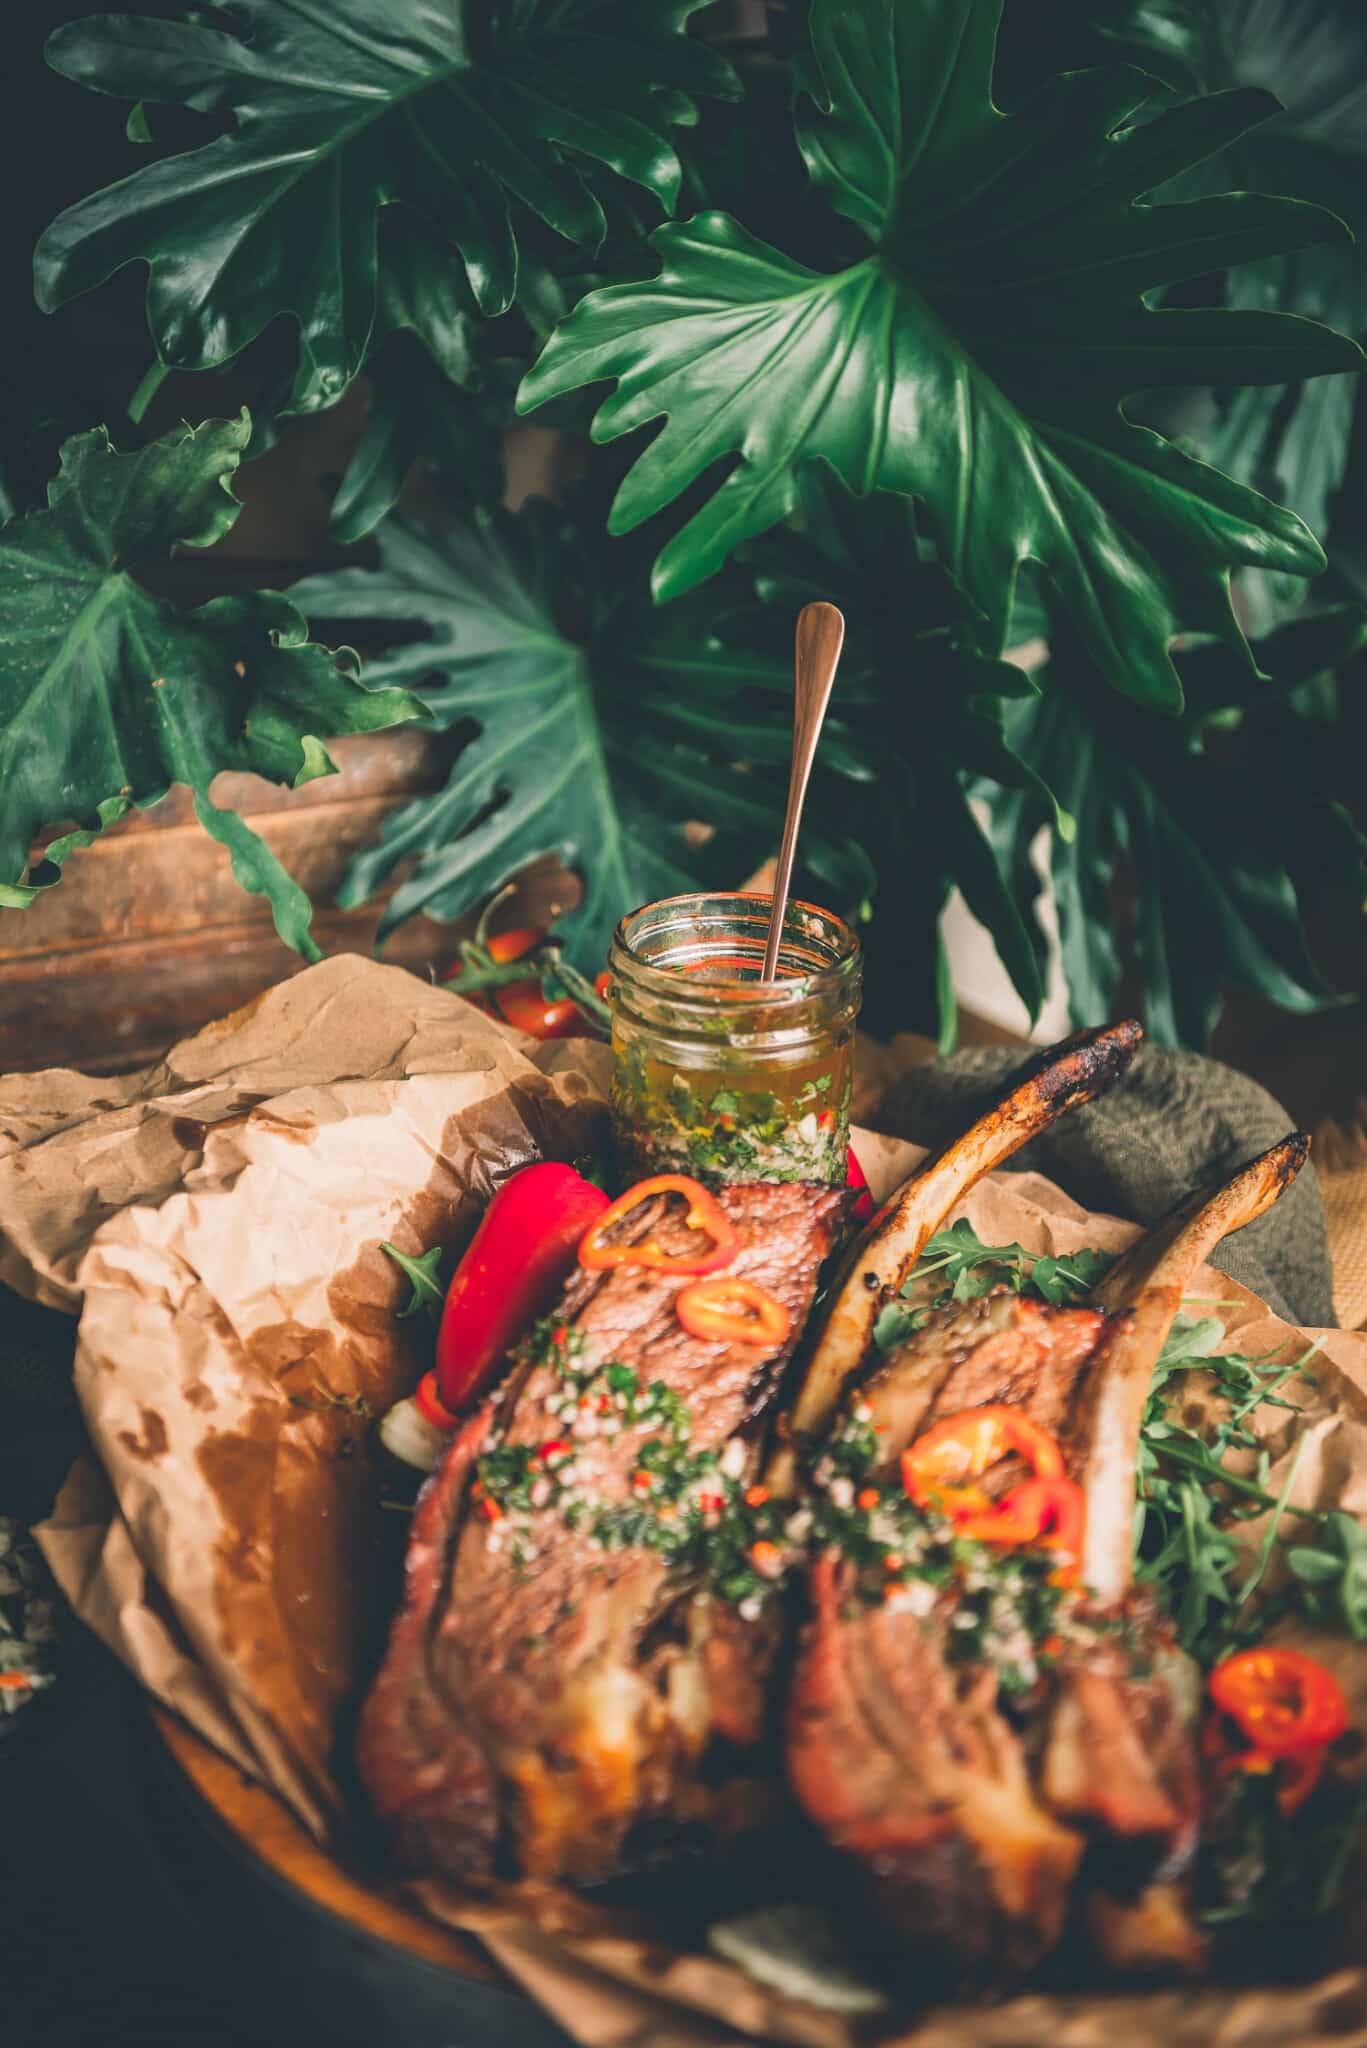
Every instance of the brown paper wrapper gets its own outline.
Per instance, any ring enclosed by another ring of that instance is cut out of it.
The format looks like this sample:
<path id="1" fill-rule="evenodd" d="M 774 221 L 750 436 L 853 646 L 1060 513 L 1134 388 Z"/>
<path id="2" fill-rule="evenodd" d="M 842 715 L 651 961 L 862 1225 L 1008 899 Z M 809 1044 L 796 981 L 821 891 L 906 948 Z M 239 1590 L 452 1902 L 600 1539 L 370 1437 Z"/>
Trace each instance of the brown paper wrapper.
<path id="1" fill-rule="evenodd" d="M 0 1081 L 0 1279 L 49 1305 L 81 1310 L 76 1385 L 98 1463 L 77 1466 L 39 1540 L 72 1605 L 157 1697 L 283 1800 L 320 1840 L 346 1827 L 333 1763 L 361 1687 L 375 1622 L 371 1559 L 377 1480 L 370 1420 L 411 1387 L 418 1368 L 396 1314 L 407 1285 L 378 1247 L 460 1246 L 497 1180 L 535 1156 L 571 1157 L 602 1139 L 605 1049 L 581 1040 L 537 1047 L 403 972 L 349 956 L 322 963 L 172 1051 L 157 1067 L 113 1083 L 55 1071 Z M 435 1882 L 415 1888 L 427 1912 L 477 1935 L 509 1974 L 591 2048 L 704 2048 L 757 2040 L 813 2048 L 851 2048 L 858 2034 L 845 2018 L 766 1989 L 721 1959 L 669 1947 L 666 1932 L 563 1892 L 512 1886 L 475 1899 Z M 1367 2042 L 1367 1971 L 1350 1969 L 1307 1989 L 1198 1989 L 1127 1996 L 1021 1997 L 999 2006 L 935 2013 L 896 2037 L 923 2048 L 1128 2048 L 1128 2044 Z M 1236 1283 L 1207 1268 L 1192 1293 L 1218 1305 L 1233 1349 L 1315 1351 L 1315 1380 L 1286 1387 L 1305 1413 L 1292 1505 L 1339 1506 L 1367 1517 L 1367 1335 L 1291 1330 Z M 984 1238 L 1046 1252 L 1123 1247 L 1134 1226 L 1084 1212 L 1040 1175 L 1004 1175 L 981 1185 L 961 1208 Z M 922 1156 L 910 1145 L 860 1132 L 859 1154 L 878 1199 Z M 1275 1491 L 1288 1472 L 1291 1433 L 1284 1410 L 1263 1411 Z M 1338 1643 L 1330 1649 L 1367 1725 L 1367 1658 Z"/>

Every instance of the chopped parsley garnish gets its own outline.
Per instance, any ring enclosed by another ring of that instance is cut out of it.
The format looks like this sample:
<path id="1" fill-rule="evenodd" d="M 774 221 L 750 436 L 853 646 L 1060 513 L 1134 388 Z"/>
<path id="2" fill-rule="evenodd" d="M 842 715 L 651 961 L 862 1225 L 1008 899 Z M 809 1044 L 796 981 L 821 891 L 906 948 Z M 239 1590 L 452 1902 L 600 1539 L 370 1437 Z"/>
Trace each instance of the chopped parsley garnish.
<path id="1" fill-rule="evenodd" d="M 851 1077 L 848 1053 L 841 1056 L 839 1076 L 834 1068 L 796 1080 L 789 1093 L 733 1085 L 717 1073 L 687 1073 L 650 1058 L 639 1044 L 621 1052 L 615 1064 L 612 1087 L 614 1129 L 618 1153 L 645 1172 L 682 1169 L 706 1181 L 845 1181 Z"/>

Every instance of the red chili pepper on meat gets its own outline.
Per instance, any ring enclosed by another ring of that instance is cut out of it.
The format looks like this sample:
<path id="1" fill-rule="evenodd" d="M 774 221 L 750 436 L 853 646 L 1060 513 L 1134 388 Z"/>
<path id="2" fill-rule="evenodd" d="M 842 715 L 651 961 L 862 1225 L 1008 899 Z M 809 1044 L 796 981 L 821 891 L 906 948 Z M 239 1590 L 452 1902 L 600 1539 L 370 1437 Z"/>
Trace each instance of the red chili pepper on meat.
<path id="1" fill-rule="evenodd" d="M 1077 1578 L 1085 1529 L 1085 1498 L 1080 1488 L 1064 1474 L 1062 1454 L 1056 1440 L 1018 1408 L 996 1403 L 950 1416 L 917 1439 L 902 1456 L 905 1489 L 916 1502 L 954 1517 L 960 1535 L 990 1544 L 1054 1549 L 1060 1554 L 1056 1583 L 1072 1584 Z M 995 1500 L 977 1483 L 990 1468 L 1013 1453 L 1030 1465 L 1033 1476 Z"/>
<path id="2" fill-rule="evenodd" d="M 587 1227 L 608 1209 L 608 1196 L 565 1164 L 547 1161 L 523 1168 L 497 1189 L 447 1291 L 437 1342 L 436 1393 L 441 1408 L 454 1416 L 489 1386 L 529 1323 L 547 1311 L 574 1265 L 577 1247 Z"/>
<path id="3" fill-rule="evenodd" d="M 665 1174 L 649 1178 L 631 1187 L 595 1219 L 582 1238 L 578 1253 L 580 1265 L 593 1271 L 620 1266 L 639 1266 L 680 1276 L 709 1274 L 729 1264 L 735 1254 L 737 1234 L 717 1200 L 697 1181 L 685 1175 Z M 711 1248 L 703 1252 L 671 1254 L 661 1248 L 655 1236 L 638 1243 L 612 1244 L 604 1242 L 609 1232 L 654 1195 L 670 1193 L 680 1194 L 689 1203 L 685 1220 L 689 1228 L 711 1239 Z"/>
<path id="4" fill-rule="evenodd" d="M 1056 1441 L 1020 1408 L 994 1403 L 952 1415 L 925 1432 L 901 1456 L 905 1490 L 918 1505 L 932 1507 L 958 1518 L 992 1512 L 995 1503 L 977 1482 L 992 1466 L 1013 1453 L 1022 1457 L 1038 1480 L 1064 1477 L 1063 1457 Z"/>
<path id="5" fill-rule="evenodd" d="M 681 1290 L 675 1304 L 677 1318 L 687 1333 L 701 1339 L 729 1343 L 750 1343 L 776 1347 L 785 1342 L 791 1327 L 791 1316 L 785 1305 L 763 1287 L 744 1278 L 724 1273 L 693 1283 Z"/>
<path id="6" fill-rule="evenodd" d="M 1085 1498 L 1079 1485 L 1065 1477 L 1030 1480 L 1010 1491 L 987 1512 L 966 1517 L 958 1525 L 958 1534 L 990 1544 L 1053 1549 L 1059 1551 L 1060 1563 L 1054 1580 L 1061 1584 L 1075 1583 L 1080 1563 L 1086 1517 Z"/>

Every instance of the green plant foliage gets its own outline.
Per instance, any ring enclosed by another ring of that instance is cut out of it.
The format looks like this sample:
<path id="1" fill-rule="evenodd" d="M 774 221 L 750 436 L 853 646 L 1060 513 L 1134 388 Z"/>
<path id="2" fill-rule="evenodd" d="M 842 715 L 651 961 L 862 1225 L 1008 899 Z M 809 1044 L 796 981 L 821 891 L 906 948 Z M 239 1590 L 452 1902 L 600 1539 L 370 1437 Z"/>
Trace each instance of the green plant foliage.
<path id="1" fill-rule="evenodd" d="M 481 319 L 459 268 L 416 218 L 401 209 L 390 209 L 382 225 L 376 318 L 369 342 L 368 368 L 371 390 L 366 430 L 332 506 L 331 526 L 338 541 L 361 539 L 394 507 L 409 471 L 419 461 L 461 478 L 471 496 L 481 501 L 496 498 L 502 481 L 495 434 L 486 430 Z"/>
<path id="2" fill-rule="evenodd" d="M 1304 723 L 1286 698 L 1367 645 L 1367 622 L 1354 606 L 1286 625 L 1256 647 L 1259 665 L 1283 687 L 1273 701 L 1230 650 L 1210 644 L 1179 657 L 1188 706 L 1180 720 L 1153 720 L 1100 688 L 1076 644 L 1055 651 L 1036 702 L 1015 705 L 1007 715 L 1007 737 L 1026 762 L 1049 776 L 1055 795 L 1077 821 L 1073 837 L 1052 834 L 1049 870 L 1057 906 L 1063 971 L 1075 1023 L 1095 1024 L 1109 1016 L 1121 965 L 1113 935 L 1116 868 L 1127 861 L 1135 895 L 1135 947 L 1144 971 L 1146 1026 L 1162 1042 L 1204 1046 L 1230 986 L 1248 988 L 1287 1009 L 1309 1012 L 1335 1000 L 1306 953 L 1294 875 L 1347 874 L 1367 890 L 1367 846 L 1343 810 L 1316 801 L 1302 755 Z M 1015 791 L 990 791 L 999 855 L 1008 868 L 1026 869 L 1029 844 L 1043 818 L 1039 804 Z M 1244 723 L 1233 735 L 1219 731 L 1231 713 Z"/>
<path id="3" fill-rule="evenodd" d="M 1346 0 L 773 0 L 759 21 L 675 0 L 248 0 L 68 23 L 48 45 L 60 73 L 129 102 L 128 176 L 66 211 L 40 240 L 36 284 L 48 308 L 141 261 L 157 358 L 130 405 L 130 423 L 169 365 L 259 378 L 255 457 L 284 414 L 327 406 L 366 373 L 366 426 L 331 508 L 337 541 L 378 536 L 379 567 L 334 571 L 291 595 L 380 655 L 370 698 L 311 646 L 287 600 L 267 594 L 176 618 L 105 563 L 112 621 L 150 606 L 167 634 L 211 639 L 191 677 L 224 712 L 182 775 L 169 738 L 145 732 L 148 645 L 101 623 L 99 704 L 71 747 L 134 756 L 138 773 L 63 779 L 47 719 L 0 744 L 1 888 L 22 900 L 87 836 L 180 776 L 292 942 L 307 950 L 308 907 L 241 822 L 208 804 L 208 775 L 259 748 L 260 718 L 234 722 L 247 684 L 212 651 L 240 632 L 278 665 L 296 750 L 268 771 L 292 780 L 326 762 L 312 732 L 347 729 L 392 698 L 448 732 L 447 784 L 403 807 L 350 868 L 347 904 L 394 886 L 383 931 L 416 912 L 459 918 L 536 856 L 555 852 L 583 876 L 585 899 L 565 921 L 568 973 L 595 968 L 620 913 L 663 890 L 736 885 L 775 849 L 786 779 L 794 613 L 820 596 L 846 612 L 847 648 L 809 799 L 800 888 L 859 918 L 867 937 L 866 1020 L 876 1030 L 955 1027 L 941 913 L 959 890 L 1034 1017 L 1048 964 L 1032 848 L 1047 825 L 1068 983 L 1079 1021 L 1105 1017 L 1128 955 L 1139 952 L 1157 1034 L 1201 1044 L 1231 983 L 1301 1010 L 1330 999 L 1304 952 L 1296 885 L 1308 873 L 1361 880 L 1362 841 L 1320 793 L 1343 787 L 1327 740 L 1362 632 L 1342 608 L 1263 640 L 1325 562 L 1311 527 L 1331 518 L 1332 602 L 1367 582 L 1355 341 L 1367 325 L 1363 165 L 1367 16 Z M 566 506 L 498 513 L 514 401 L 565 436 Z M 63 370 L 36 408 L 44 429 L 109 413 Z M 8 611 L 15 646 L 43 641 L 53 597 L 36 577 Z M 8 438 L 0 497 L 22 505 L 48 469 Z M 439 525 L 425 534 L 390 517 L 415 470 Z M 29 830 L 75 817 L 44 870 L 24 879 Z M 998 657 L 1026 637 L 1050 642 L 1054 658 L 1028 675 Z M 1135 886 L 1133 933 L 1113 930 L 1118 876 Z M 161 553 L 178 537 L 175 517 L 136 545 Z"/>
<path id="4" fill-rule="evenodd" d="M 101 428 L 67 442 L 47 506 L 0 529 L 0 635 L 8 652 L 0 680 L 0 904 L 20 908 L 59 875 L 64 859 L 134 805 L 154 804 L 176 782 L 191 789 L 201 823 L 228 848 L 238 881 L 269 899 L 279 935 L 297 951 L 316 959 L 308 898 L 239 816 L 212 803 L 209 785 L 222 769 L 250 770 L 292 787 L 332 770 L 322 738 L 383 727 L 424 714 L 421 702 L 402 689 L 367 690 L 341 670 L 329 650 L 308 643 L 305 622 L 292 604 L 274 592 L 218 599 L 193 611 L 179 613 L 135 582 L 136 570 L 166 556 L 176 544 L 207 548 L 231 527 L 240 509 L 230 485 L 251 430 L 247 415 L 177 431 L 133 454 L 117 454 Z M 78 825 L 47 845 L 43 869 L 28 878 L 29 848 L 39 829 L 74 819 Z"/>
<path id="5" fill-rule="evenodd" d="M 1168 0 L 1148 0 L 1121 11 L 1111 30 L 1113 42 L 1152 67 L 1182 94 L 1236 87 L 1262 87 L 1275 91 L 1284 111 L 1236 142 L 1216 166 L 1203 165 L 1181 176 L 1166 197 L 1195 198 L 1213 189 L 1216 177 L 1251 188 L 1288 193 L 1328 208 L 1345 220 L 1357 241 L 1321 245 L 1242 264 L 1222 281 L 1224 302 L 1235 309 L 1277 309 L 1322 321 L 1361 339 L 1367 332 L 1367 123 L 1361 110 L 1367 83 L 1367 13 L 1355 0 Z M 1343 375 L 1216 396 L 1210 426 L 1191 433 L 1202 454 L 1229 473 L 1289 503 L 1323 538 L 1348 463 L 1359 380 Z M 1304 600 L 1304 585 L 1285 578 L 1248 578 L 1249 603 L 1264 626 Z"/>
<path id="6" fill-rule="evenodd" d="M 569 516 L 534 500 L 518 517 L 486 516 L 437 536 L 395 525 L 386 530 L 379 569 L 345 569 L 298 584 L 290 595 L 313 618 L 356 633 L 424 625 L 426 636 L 392 648 L 371 665 L 374 678 L 419 690 L 439 724 L 454 729 L 479 728 L 460 751 L 443 790 L 411 801 L 389 820 L 377 845 L 356 857 L 342 893 L 345 904 L 362 902 L 383 885 L 402 861 L 418 862 L 384 908 L 381 936 L 418 910 L 455 920 L 535 858 L 554 853 L 584 877 L 584 901 L 560 922 L 571 962 L 590 972 L 601 966 L 614 924 L 633 905 L 700 886 L 732 886 L 772 850 L 780 820 L 788 741 L 782 726 L 746 722 L 733 695 L 707 719 L 680 686 L 688 670 L 711 664 L 697 617 L 677 622 L 641 604 L 640 583 L 589 589 Z M 837 847 L 822 847 L 819 825 L 807 854 L 849 891 L 849 865 Z M 578 591 L 581 611 L 573 633 L 557 610 L 557 594 Z M 762 672 L 772 681 L 771 664 L 737 655 L 730 680 Z M 708 838 L 684 828 L 695 824 L 712 828 Z"/>
<path id="7" fill-rule="evenodd" d="M 1273 314 L 1149 310 L 1141 296 L 1175 279 L 1344 234 L 1336 218 L 1294 202 L 1235 194 L 1172 208 L 1135 203 L 1146 193 L 1246 131 L 1275 106 L 1267 94 L 1232 92 L 1125 127 L 1152 87 L 1125 68 L 1061 76 L 1029 110 L 1006 116 L 993 105 L 989 86 L 1000 0 L 812 0 L 813 63 L 798 134 L 813 182 L 874 249 L 829 275 L 799 265 L 717 212 L 656 230 L 659 276 L 589 294 L 555 333 L 522 386 L 524 409 L 589 383 L 616 380 L 593 425 L 601 442 L 664 419 L 618 491 L 609 526 L 624 533 L 673 503 L 715 464 L 731 461 L 730 472 L 659 555 L 655 593 L 667 598 L 711 576 L 736 546 L 792 514 L 801 465 L 821 457 L 857 492 L 879 487 L 922 499 L 942 559 L 979 614 L 979 648 L 1001 650 L 1019 561 L 1040 561 L 1096 665 L 1120 689 L 1171 709 L 1181 696 L 1166 647 L 1180 627 L 1234 635 L 1227 576 L 1236 563 L 1314 574 L 1324 558 L 1300 520 L 1124 419 L 1119 403 L 1131 390 L 1210 381 L 1268 381 L 1361 365 L 1356 345 L 1316 325 Z"/>
<path id="8" fill-rule="evenodd" d="M 195 150 L 150 164 L 64 212 L 39 241 L 35 269 L 40 302 L 50 309 L 136 260 L 148 264 L 148 318 L 162 360 L 198 370 L 225 364 L 279 315 L 297 322 L 301 347 L 289 408 L 308 411 L 335 401 L 362 366 L 374 334 L 385 328 L 393 278 L 379 222 L 397 204 L 427 224 L 426 253 L 403 268 L 404 317 L 440 365 L 449 346 L 455 250 L 483 313 L 505 311 L 517 290 L 518 248 L 511 206 L 527 210 L 568 240 L 593 247 L 606 225 L 584 165 L 617 173 L 671 208 L 681 175 L 668 130 L 695 117 L 692 94 L 731 91 L 733 74 L 717 55 L 684 31 L 701 0 L 447 0 L 439 7 L 422 0 L 239 0 L 229 31 L 186 9 L 182 19 L 99 16 L 66 24 L 48 41 L 48 61 L 65 76 L 112 95 L 233 117 L 233 129 Z"/>
<path id="9" fill-rule="evenodd" d="M 838 603 L 848 622 L 838 693 L 844 744 L 860 762 L 866 784 L 817 780 L 811 802 L 829 830 L 859 842 L 874 878 L 865 975 L 865 1012 L 873 1031 L 902 1029 L 911 1013 L 948 1043 L 957 1017 L 944 961 L 932 986 L 926 973 L 939 957 L 939 918 L 955 886 L 991 937 L 1031 1018 L 1043 1002 L 1043 953 L 1032 910 L 1037 880 L 1022 888 L 999 863 L 969 799 L 978 778 L 999 791 L 1028 789 L 1033 804 L 1064 834 L 1072 823 L 1053 803 L 1049 788 L 1007 743 L 1005 707 L 1035 697 L 1035 684 L 1018 667 L 977 654 L 959 641 L 969 615 L 961 594 L 924 552 L 911 501 L 886 493 L 856 499 L 817 464 L 800 484 L 795 530 L 767 536 L 743 551 L 753 577 L 750 600 L 722 613 L 721 637 L 767 649 L 777 687 L 767 715 L 780 728 L 788 698 L 791 621 L 804 603 L 823 597 Z"/>

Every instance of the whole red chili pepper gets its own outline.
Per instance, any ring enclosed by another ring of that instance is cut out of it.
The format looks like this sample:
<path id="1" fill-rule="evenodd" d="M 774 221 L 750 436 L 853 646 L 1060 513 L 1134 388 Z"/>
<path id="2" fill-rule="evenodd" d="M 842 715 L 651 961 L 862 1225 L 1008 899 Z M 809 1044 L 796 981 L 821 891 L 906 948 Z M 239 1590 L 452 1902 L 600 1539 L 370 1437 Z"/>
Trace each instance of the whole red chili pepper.
<path id="1" fill-rule="evenodd" d="M 875 1214 L 875 1205 L 870 1188 L 862 1168 L 851 1145 L 847 1152 L 847 1169 L 846 1186 L 853 1196 L 850 1210 L 851 1220 L 862 1226 Z"/>
<path id="2" fill-rule="evenodd" d="M 526 1327 L 549 1309 L 575 1262 L 580 1241 L 593 1222 L 610 1206 L 606 1194 L 567 1165 L 544 1161 L 516 1172 L 497 1189 L 447 1291 L 437 1342 L 436 1391 L 442 1410 L 457 1414 L 490 1384 Z"/>

